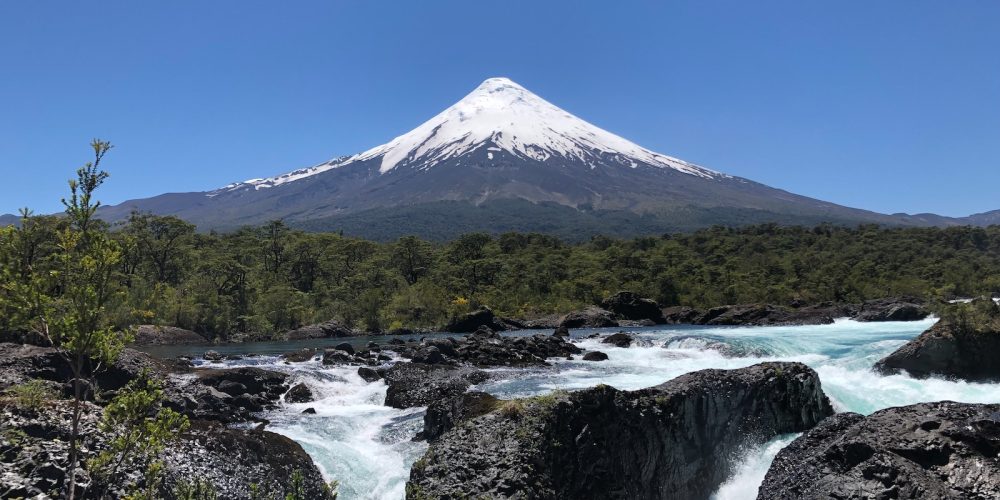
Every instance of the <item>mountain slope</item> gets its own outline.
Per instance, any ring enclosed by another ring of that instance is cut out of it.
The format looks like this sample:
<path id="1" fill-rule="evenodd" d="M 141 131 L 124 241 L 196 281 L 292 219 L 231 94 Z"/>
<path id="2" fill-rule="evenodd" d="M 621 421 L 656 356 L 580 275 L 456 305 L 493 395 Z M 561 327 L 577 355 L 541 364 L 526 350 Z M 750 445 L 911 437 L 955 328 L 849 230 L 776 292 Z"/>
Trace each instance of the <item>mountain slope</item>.
<path id="1" fill-rule="evenodd" d="M 406 212 L 408 224 L 424 217 L 420 207 L 427 207 L 427 218 L 439 218 L 441 202 L 462 202 L 451 207 L 463 211 L 475 206 L 524 206 L 499 203 L 506 200 L 561 207 L 569 210 L 543 211 L 554 216 L 544 223 L 558 225 L 560 217 L 574 219 L 581 214 L 624 212 L 663 219 L 658 228 L 701 226 L 746 219 L 755 222 L 793 220 L 925 225 L 929 222 L 903 215 L 886 215 L 845 207 L 790 193 L 653 152 L 571 115 L 506 78 L 490 78 L 464 98 L 411 131 L 370 150 L 278 176 L 235 183 L 210 192 L 167 194 L 104 208 L 100 215 L 107 219 L 123 219 L 131 210 L 176 215 L 199 225 L 200 229 L 224 229 L 281 218 L 294 225 L 327 229 L 343 227 L 347 220 L 364 232 L 367 220 L 394 220 L 393 212 Z M 481 230 L 495 231 L 489 220 L 483 220 Z M 712 213 L 729 215 L 712 218 Z"/>

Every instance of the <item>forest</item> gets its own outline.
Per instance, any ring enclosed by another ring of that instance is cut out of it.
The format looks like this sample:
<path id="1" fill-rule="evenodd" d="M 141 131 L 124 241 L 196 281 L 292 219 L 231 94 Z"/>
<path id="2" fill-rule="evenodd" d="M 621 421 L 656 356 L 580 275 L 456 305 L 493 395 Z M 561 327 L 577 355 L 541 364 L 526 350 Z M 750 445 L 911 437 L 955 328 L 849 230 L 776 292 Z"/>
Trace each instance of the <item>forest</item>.
<path id="1" fill-rule="evenodd" d="M 780 304 L 832 301 L 853 302 L 899 294 L 940 299 L 1000 292 L 1000 227 L 888 228 L 873 225 L 790 227 L 768 224 L 737 228 L 715 227 L 694 232 L 625 239 L 595 236 L 582 243 L 571 243 L 543 234 L 506 233 L 496 236 L 472 232 L 441 244 L 409 236 L 385 243 L 289 228 L 280 221 L 223 233 L 203 233 L 176 217 L 135 213 L 126 221 L 110 225 L 94 218 L 91 222 L 115 255 L 105 272 L 114 292 L 104 306 L 115 327 L 150 323 L 190 329 L 217 340 L 247 340 L 265 338 L 305 325 L 333 319 L 353 327 L 374 331 L 396 328 L 432 328 L 459 314 L 485 304 L 501 315 L 520 318 L 567 312 L 594 303 L 619 290 L 632 290 L 663 304 L 700 307 L 757 302 Z M 0 229 L 0 309 L 0 332 L 22 328 L 13 309 L 21 306 L 3 298 L 31 278 L 54 297 L 61 281 L 44 277 L 59 275 L 61 237 L 68 225 L 66 215 L 33 216 L 25 210 L 21 223 Z"/>

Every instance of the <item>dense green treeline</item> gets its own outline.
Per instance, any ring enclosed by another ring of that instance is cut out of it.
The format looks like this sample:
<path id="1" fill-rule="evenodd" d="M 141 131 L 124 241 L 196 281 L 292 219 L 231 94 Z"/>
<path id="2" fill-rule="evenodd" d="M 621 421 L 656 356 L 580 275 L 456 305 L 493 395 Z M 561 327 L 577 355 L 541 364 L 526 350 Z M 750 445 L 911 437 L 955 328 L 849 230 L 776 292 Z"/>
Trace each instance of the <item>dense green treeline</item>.
<path id="1" fill-rule="evenodd" d="M 693 233 L 629 239 L 595 237 L 586 243 L 570 244 L 546 235 L 509 233 L 494 237 L 473 232 L 441 245 L 406 236 L 392 243 L 377 243 L 330 233 L 309 233 L 290 229 L 280 222 L 223 234 L 199 234 L 192 225 L 173 217 L 134 214 L 125 224 L 99 228 L 116 244 L 120 257 L 115 276 L 124 290 L 107 306 L 118 324 L 154 323 L 184 327 L 220 339 L 261 337 L 332 318 L 358 328 L 431 327 L 481 304 L 508 316 L 523 317 L 562 312 L 593 303 L 620 289 L 632 290 L 668 305 L 712 306 L 726 303 L 856 301 L 902 294 L 939 297 L 970 296 L 1000 291 L 1000 227 L 943 229 L 818 226 L 813 228 L 760 225 L 741 229 L 713 228 Z M 27 217 L 19 227 L 0 230 L 0 263 L 13 272 L 3 273 L 9 281 L 27 273 L 57 272 L 59 233 L 65 230 L 65 217 Z M 0 328 L 17 329 L 10 314 L 2 314 Z"/>

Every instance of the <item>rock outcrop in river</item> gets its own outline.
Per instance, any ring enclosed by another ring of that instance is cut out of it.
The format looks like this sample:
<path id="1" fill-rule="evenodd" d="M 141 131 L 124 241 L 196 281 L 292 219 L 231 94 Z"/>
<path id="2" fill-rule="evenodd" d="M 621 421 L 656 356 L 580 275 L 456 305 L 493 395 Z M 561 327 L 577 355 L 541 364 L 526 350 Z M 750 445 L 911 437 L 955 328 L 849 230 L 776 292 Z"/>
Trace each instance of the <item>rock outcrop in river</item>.
<path id="1" fill-rule="evenodd" d="M 522 497 L 527 498 L 706 498 L 729 474 L 744 447 L 763 443 L 777 434 L 806 431 L 833 412 L 814 371 L 799 363 L 765 363 L 738 370 L 705 370 L 685 375 L 656 387 L 637 391 L 621 391 L 604 385 L 572 393 L 559 392 L 535 398 L 489 403 L 495 410 L 459 424 L 432 443 L 425 456 L 413 465 L 406 498 Z"/>
<path id="2" fill-rule="evenodd" d="M 794 441 L 777 455 L 759 491 L 758 500 L 888 499 L 997 499 L 1000 492 L 1000 404 L 983 405 L 948 402 L 936 402 L 884 409 L 866 417 L 853 413 L 842 413 L 829 418 Z"/>
<path id="3" fill-rule="evenodd" d="M 875 369 L 883 373 L 896 373 L 903 371 L 915 377 L 925 377 L 934 375 L 957 378 L 973 381 L 1000 381 L 1000 332 L 982 332 L 960 327 L 950 322 L 940 321 L 920 335 L 876 363 Z"/>

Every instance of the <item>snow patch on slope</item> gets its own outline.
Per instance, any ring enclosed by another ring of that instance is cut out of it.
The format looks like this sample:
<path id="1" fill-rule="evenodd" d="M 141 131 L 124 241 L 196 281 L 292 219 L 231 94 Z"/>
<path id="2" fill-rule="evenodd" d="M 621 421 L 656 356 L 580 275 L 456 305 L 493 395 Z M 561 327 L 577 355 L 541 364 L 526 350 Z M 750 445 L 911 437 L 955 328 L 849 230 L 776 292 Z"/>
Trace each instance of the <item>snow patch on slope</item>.
<path id="1" fill-rule="evenodd" d="M 609 159 L 628 168 L 637 168 L 641 165 L 671 169 L 687 174 L 709 179 L 731 177 L 669 156 L 654 152 L 595 126 L 555 106 L 507 78 L 492 78 L 487 80 L 460 101 L 411 131 L 385 144 L 352 156 L 338 158 L 316 166 L 265 179 L 255 179 L 229 185 L 211 194 L 243 187 L 268 188 L 308 177 L 355 162 L 381 158 L 379 171 L 383 174 L 404 165 L 421 170 L 431 168 L 440 162 L 473 152 L 488 145 L 488 158 L 492 160 L 494 152 L 504 151 L 516 157 L 541 161 L 557 158 L 582 163 L 593 169 Z"/>

